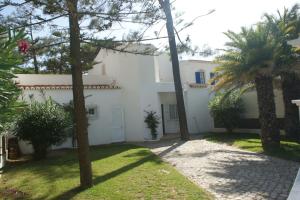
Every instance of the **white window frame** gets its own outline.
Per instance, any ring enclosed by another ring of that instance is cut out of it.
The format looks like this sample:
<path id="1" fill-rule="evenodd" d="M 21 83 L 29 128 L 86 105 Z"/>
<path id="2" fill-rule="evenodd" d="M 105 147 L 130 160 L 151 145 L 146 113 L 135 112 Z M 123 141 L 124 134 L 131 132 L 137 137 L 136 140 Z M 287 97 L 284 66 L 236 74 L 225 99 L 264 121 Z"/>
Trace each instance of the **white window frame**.
<path id="1" fill-rule="evenodd" d="M 87 105 L 86 108 L 86 112 L 88 119 L 97 119 L 98 117 L 98 109 L 97 105 Z M 92 108 L 94 110 L 94 114 L 90 114 L 90 112 L 89 112 Z"/>

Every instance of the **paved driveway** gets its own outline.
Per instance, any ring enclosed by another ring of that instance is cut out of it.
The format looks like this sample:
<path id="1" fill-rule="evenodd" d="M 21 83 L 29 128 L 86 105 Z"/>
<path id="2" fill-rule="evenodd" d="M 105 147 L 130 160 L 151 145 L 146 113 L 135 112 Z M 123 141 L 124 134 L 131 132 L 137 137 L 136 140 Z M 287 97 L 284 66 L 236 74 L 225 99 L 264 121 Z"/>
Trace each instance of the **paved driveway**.
<path id="1" fill-rule="evenodd" d="M 152 151 L 177 168 L 183 174 L 200 186 L 213 194 L 217 199 L 224 200 L 258 200 L 262 199 L 275 200 L 286 200 L 300 165 L 299 163 L 288 161 L 250 152 L 237 149 L 237 148 L 226 145 L 209 142 L 205 140 L 197 139 L 186 142 L 182 142 L 178 140 L 174 139 L 172 140 L 163 140 L 159 142 L 151 143 L 143 143 L 143 145 L 149 147 Z"/>

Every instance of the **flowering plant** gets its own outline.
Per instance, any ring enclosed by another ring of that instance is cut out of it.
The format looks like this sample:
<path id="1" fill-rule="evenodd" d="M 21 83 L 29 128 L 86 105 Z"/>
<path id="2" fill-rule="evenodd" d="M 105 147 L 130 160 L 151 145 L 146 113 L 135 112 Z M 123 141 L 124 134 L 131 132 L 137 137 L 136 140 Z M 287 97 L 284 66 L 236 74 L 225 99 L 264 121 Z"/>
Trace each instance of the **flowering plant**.
<path id="1" fill-rule="evenodd" d="M 18 46 L 19 52 L 24 53 L 22 54 L 26 54 L 28 51 L 30 47 L 30 43 L 26 40 L 23 39 L 18 41 Z"/>

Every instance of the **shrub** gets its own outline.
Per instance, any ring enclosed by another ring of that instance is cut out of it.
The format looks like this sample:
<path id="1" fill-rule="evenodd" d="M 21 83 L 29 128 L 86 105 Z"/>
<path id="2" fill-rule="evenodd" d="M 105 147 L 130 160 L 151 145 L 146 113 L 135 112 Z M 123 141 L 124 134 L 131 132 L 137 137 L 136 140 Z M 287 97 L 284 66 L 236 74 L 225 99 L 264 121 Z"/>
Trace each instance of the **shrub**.
<path id="1" fill-rule="evenodd" d="M 46 157 L 47 152 L 48 148 L 52 145 L 57 145 L 62 143 L 66 138 L 68 134 L 68 129 L 71 124 L 69 115 L 64 111 L 62 107 L 55 103 L 51 99 L 47 99 L 44 103 L 34 102 L 25 109 L 20 115 L 16 122 L 14 130 L 15 135 L 20 139 L 28 141 L 32 144 L 34 151 L 34 159 L 38 160 Z"/>
<path id="2" fill-rule="evenodd" d="M 156 139 L 157 137 L 157 129 L 160 122 L 159 123 L 159 118 L 156 113 L 157 112 L 151 111 L 145 111 L 147 115 L 145 118 L 144 122 L 146 123 L 148 128 L 150 129 L 151 133 L 153 139 Z"/>
<path id="3" fill-rule="evenodd" d="M 241 94 L 238 90 L 234 92 L 228 93 L 216 93 L 216 95 L 210 100 L 209 105 L 210 112 L 212 116 L 214 119 L 215 123 L 225 128 L 228 132 L 232 132 L 237 126 L 238 128 L 238 123 L 240 122 L 241 114 L 242 114 L 244 110 L 244 106 L 241 98 Z"/>

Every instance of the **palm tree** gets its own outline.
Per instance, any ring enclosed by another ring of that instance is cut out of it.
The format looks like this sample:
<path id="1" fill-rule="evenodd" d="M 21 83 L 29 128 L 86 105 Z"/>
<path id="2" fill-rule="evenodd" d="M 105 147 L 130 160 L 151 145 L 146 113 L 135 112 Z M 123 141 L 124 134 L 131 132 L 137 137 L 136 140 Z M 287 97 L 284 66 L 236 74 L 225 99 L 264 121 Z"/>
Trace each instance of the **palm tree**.
<path id="1" fill-rule="evenodd" d="M 279 47 L 277 42 L 273 37 L 269 28 L 269 27 L 264 24 L 260 23 L 250 28 L 242 28 L 240 33 L 235 33 L 231 31 L 226 32 L 225 34 L 230 40 L 230 42 L 226 43 L 227 48 L 223 55 L 219 56 L 216 60 L 219 65 L 217 69 L 218 75 L 214 78 L 217 82 L 215 86 L 215 90 L 224 89 L 234 90 L 234 89 L 252 86 L 256 88 L 259 111 L 259 116 L 261 127 L 261 138 L 263 149 L 267 151 L 273 148 L 280 148 L 280 134 L 277 125 L 276 111 L 274 98 L 273 85 L 273 72 L 275 64 L 274 62 L 277 50 Z"/>
<path id="2" fill-rule="evenodd" d="M 290 10 L 285 8 L 281 14 L 278 10 L 278 16 L 265 14 L 266 22 L 271 28 L 273 36 L 279 41 L 281 46 L 281 51 L 277 53 L 279 54 L 276 62 L 277 68 L 276 70 L 281 79 L 281 87 L 283 96 L 284 108 L 285 119 L 284 124 L 284 129 L 287 137 L 295 139 L 299 141 L 300 139 L 300 126 L 298 108 L 296 105 L 292 104 L 292 100 L 300 98 L 300 77 L 295 71 L 295 69 L 298 65 L 298 54 L 297 49 L 288 44 L 288 41 L 294 39 L 298 38 L 298 34 L 300 31 L 300 23 L 298 10 L 300 5 L 296 4 Z"/>

